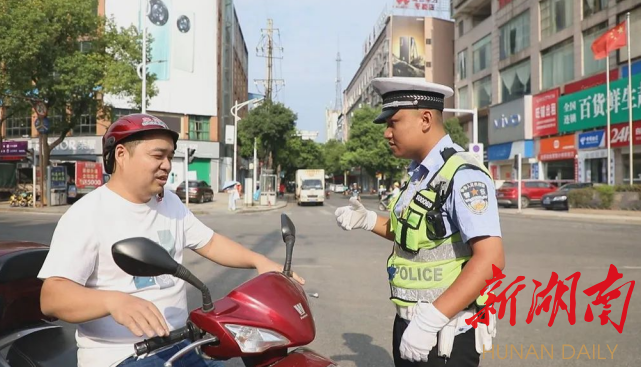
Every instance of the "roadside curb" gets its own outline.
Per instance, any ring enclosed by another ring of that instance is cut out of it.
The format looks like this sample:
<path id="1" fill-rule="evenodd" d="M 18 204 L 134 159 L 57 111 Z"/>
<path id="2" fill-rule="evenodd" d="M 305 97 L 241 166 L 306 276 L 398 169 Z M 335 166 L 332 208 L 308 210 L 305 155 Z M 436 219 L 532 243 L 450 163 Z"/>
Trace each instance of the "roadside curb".
<path id="1" fill-rule="evenodd" d="M 58 215 L 62 215 L 66 212 L 66 208 L 64 211 L 52 211 L 35 208 L 15 207 L 0 207 L 0 212 L 9 213 L 20 213 L 39 214 Z"/>
<path id="2" fill-rule="evenodd" d="M 235 211 L 230 211 L 225 207 L 218 210 L 205 210 L 201 209 L 191 210 L 194 215 L 210 215 L 216 213 L 224 213 L 232 215 L 254 213 L 271 211 L 285 208 L 288 204 L 288 202 L 280 202 L 274 206 L 266 207 L 257 207 L 239 208 Z"/>
<path id="3" fill-rule="evenodd" d="M 542 213 L 538 214 L 530 213 L 526 213 L 508 212 L 499 210 L 499 215 L 506 215 L 514 217 L 533 218 L 556 220 L 558 220 L 588 222 L 613 223 L 622 224 L 641 224 L 641 218 L 633 216 L 617 216 L 613 215 L 607 216 L 594 214 L 560 213 Z"/>

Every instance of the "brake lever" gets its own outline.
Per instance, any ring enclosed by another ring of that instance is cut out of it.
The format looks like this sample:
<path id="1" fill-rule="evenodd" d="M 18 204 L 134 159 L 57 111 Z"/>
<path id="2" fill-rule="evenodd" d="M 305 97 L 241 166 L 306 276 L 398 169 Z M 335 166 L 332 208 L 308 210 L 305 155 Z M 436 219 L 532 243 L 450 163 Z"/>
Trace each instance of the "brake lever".
<path id="1" fill-rule="evenodd" d="M 168 360 L 164 363 L 163 367 L 173 367 L 173 363 L 177 360 L 182 357 L 189 352 L 203 345 L 213 343 L 218 343 L 219 341 L 218 337 L 212 336 L 211 338 L 203 339 L 193 342 L 182 349 L 175 354 Z"/>

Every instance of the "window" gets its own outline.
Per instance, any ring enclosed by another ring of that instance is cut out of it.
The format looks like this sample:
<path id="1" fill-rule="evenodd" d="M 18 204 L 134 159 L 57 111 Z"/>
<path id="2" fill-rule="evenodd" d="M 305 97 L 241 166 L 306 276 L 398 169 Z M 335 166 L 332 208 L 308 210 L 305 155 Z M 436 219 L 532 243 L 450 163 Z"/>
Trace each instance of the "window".
<path id="1" fill-rule="evenodd" d="M 114 122 L 116 121 L 120 118 L 127 115 L 132 114 L 138 112 L 133 110 L 127 109 L 121 109 L 113 108 L 111 111 L 111 121 Z"/>
<path id="2" fill-rule="evenodd" d="M 27 115 L 28 116 L 14 116 L 10 117 L 5 121 L 6 125 L 6 131 L 5 138 L 13 138 L 30 137 L 31 135 L 32 117 Z"/>
<path id="3" fill-rule="evenodd" d="M 463 36 L 464 34 L 464 24 L 462 20 L 458 23 L 458 34 L 459 38 Z"/>
<path id="4" fill-rule="evenodd" d="M 541 37 L 548 37 L 572 25 L 573 0 L 543 0 L 540 4 Z"/>
<path id="5" fill-rule="evenodd" d="M 458 53 L 457 58 L 457 80 L 462 80 L 466 78 L 467 77 L 466 72 L 466 49 Z"/>
<path id="6" fill-rule="evenodd" d="M 630 11 L 630 29 L 631 41 L 632 45 L 630 53 L 631 58 L 633 59 L 641 56 L 641 42 L 635 41 L 635 37 L 641 34 L 641 7 L 638 7 Z M 620 63 L 627 62 L 627 47 L 624 47 L 618 50 L 618 58 Z M 621 13 L 623 14 L 619 14 L 617 24 L 623 23 L 626 19 L 626 13 Z"/>
<path id="7" fill-rule="evenodd" d="M 483 107 L 488 106 L 492 103 L 492 89 L 491 76 L 488 76 L 477 81 L 473 83 L 474 97 L 474 107 L 479 108 Z"/>
<path id="8" fill-rule="evenodd" d="M 574 58 L 572 37 L 546 50 L 541 53 L 542 69 L 542 89 L 545 90 L 572 80 L 574 79 Z"/>
<path id="9" fill-rule="evenodd" d="M 80 52 L 85 53 L 90 52 L 92 47 L 92 42 L 90 41 L 82 41 L 80 42 L 79 43 L 79 48 Z"/>
<path id="10" fill-rule="evenodd" d="M 210 126 L 210 118 L 207 116 L 199 116 L 189 115 L 189 140 L 202 140 L 206 141 L 210 140 L 209 130 Z"/>
<path id="11" fill-rule="evenodd" d="M 504 25 L 499 29 L 500 35 L 500 59 L 502 60 L 523 50 L 530 46 L 530 16 L 529 11 L 525 11 Z"/>
<path id="12" fill-rule="evenodd" d="M 607 30 L 607 23 L 602 23 L 583 32 L 583 75 L 586 76 L 594 74 L 598 72 L 605 71 L 606 67 L 606 59 L 595 60 L 594 55 L 591 49 L 592 43 Z"/>
<path id="13" fill-rule="evenodd" d="M 608 0 L 583 0 L 583 18 L 585 19 L 601 11 L 606 9 L 608 5 Z"/>
<path id="14" fill-rule="evenodd" d="M 92 113 L 93 114 L 82 114 L 79 122 L 77 126 L 73 128 L 74 135 L 96 135 L 96 115 Z"/>
<path id="15" fill-rule="evenodd" d="M 469 103 L 468 88 L 466 85 L 465 87 L 459 88 L 458 91 L 458 108 L 466 109 L 470 108 Z"/>
<path id="16" fill-rule="evenodd" d="M 477 42 L 473 45 L 473 73 L 479 72 L 489 67 L 491 62 L 491 34 L 485 37 Z"/>
<path id="17" fill-rule="evenodd" d="M 516 99 L 531 92 L 531 72 L 530 61 L 529 59 L 511 66 L 500 71 L 501 89 L 501 102 L 507 102 Z"/>

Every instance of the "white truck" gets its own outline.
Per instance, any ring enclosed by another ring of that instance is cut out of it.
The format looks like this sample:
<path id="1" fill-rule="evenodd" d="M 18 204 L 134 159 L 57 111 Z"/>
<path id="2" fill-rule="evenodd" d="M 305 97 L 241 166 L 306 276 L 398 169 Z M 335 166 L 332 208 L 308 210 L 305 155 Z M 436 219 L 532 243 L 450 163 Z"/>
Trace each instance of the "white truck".
<path id="1" fill-rule="evenodd" d="M 296 191 L 295 195 L 298 205 L 301 205 L 305 203 L 311 203 L 323 205 L 325 196 L 325 174 L 323 169 L 303 169 L 296 171 Z"/>

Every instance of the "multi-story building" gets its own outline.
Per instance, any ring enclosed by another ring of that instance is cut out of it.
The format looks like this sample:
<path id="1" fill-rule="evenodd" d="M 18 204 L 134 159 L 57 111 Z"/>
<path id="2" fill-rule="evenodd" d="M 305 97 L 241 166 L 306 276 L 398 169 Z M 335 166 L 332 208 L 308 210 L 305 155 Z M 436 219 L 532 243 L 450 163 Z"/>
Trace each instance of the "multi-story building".
<path id="1" fill-rule="evenodd" d="M 156 75 L 157 79 L 155 83 L 158 93 L 148 104 L 146 111 L 161 118 L 174 130 L 181 133 L 168 185 L 172 190 L 185 179 L 185 147 L 196 148 L 193 159 L 188 168 L 190 179 L 204 180 L 216 190 L 221 186 L 223 181 L 231 179 L 233 144 L 233 129 L 226 128 L 234 123 L 229 110 L 236 100 L 240 102 L 247 100 L 248 52 L 242 32 L 232 1 L 228 0 L 207 1 L 203 0 L 192 1 L 187 4 L 157 0 L 155 4 L 164 6 L 168 14 L 166 20 L 144 19 L 148 32 L 153 37 L 152 56 L 147 71 Z M 76 161 L 102 163 L 101 137 L 111 122 L 124 115 L 137 112 L 131 103 L 116 96 L 106 95 L 103 100 L 110 106 L 110 120 L 104 120 L 95 112 L 87 111 L 82 121 L 52 152 L 51 159 L 54 164 L 66 165 L 68 174 L 73 178 L 76 173 Z M 112 16 L 119 26 L 141 25 L 140 8 L 147 1 L 109 0 L 99 0 L 97 10 L 99 15 Z M 39 151 L 38 134 L 35 128 L 36 115 L 29 115 L 7 118 L 1 132 L 5 140 L 29 141 L 29 148 Z M 61 117 L 54 112 L 48 118 L 54 120 Z M 246 112 L 242 110 L 238 113 L 242 115 Z"/>
<path id="2" fill-rule="evenodd" d="M 452 13 L 455 20 L 455 56 L 456 62 L 455 99 L 457 108 L 479 108 L 479 141 L 486 145 L 489 165 L 497 179 L 508 179 L 512 177 L 513 159 L 517 153 L 524 157 L 523 177 L 572 181 L 576 180 L 606 182 L 607 152 L 601 148 L 596 151 L 584 152 L 577 132 L 590 130 L 605 125 L 605 119 L 597 121 L 595 116 L 582 115 L 580 119 L 583 123 L 571 124 L 573 116 L 567 116 L 573 103 L 587 103 L 581 92 L 605 90 L 606 60 L 595 60 L 591 48 L 592 42 L 609 29 L 624 21 L 626 12 L 630 12 L 632 35 L 641 30 L 641 3 L 637 0 L 498 0 L 452 0 Z M 621 148 L 615 148 L 611 153 L 612 183 L 625 182 L 627 155 Z M 627 73 L 627 48 L 609 54 L 612 81 Z M 641 56 L 641 42 L 632 42 L 631 52 L 633 61 Z M 638 173 L 641 168 L 641 160 L 635 160 L 634 167 Z M 633 73 L 641 66 L 631 68 Z"/>
<path id="3" fill-rule="evenodd" d="M 365 54 L 357 71 L 344 92 L 343 112 L 346 120 L 342 130 L 347 139 L 349 135 L 349 121 L 355 111 L 364 105 L 376 106 L 381 104 L 382 100 L 372 87 L 371 82 L 374 78 L 395 76 L 423 78 L 428 81 L 448 85 L 453 85 L 453 64 L 452 60 L 453 42 L 452 38 L 454 27 L 453 22 L 436 18 L 427 17 L 389 15 L 376 27 L 380 29 L 367 43 L 364 50 Z M 449 98 L 446 102 L 446 107 L 454 107 L 453 101 Z"/>

